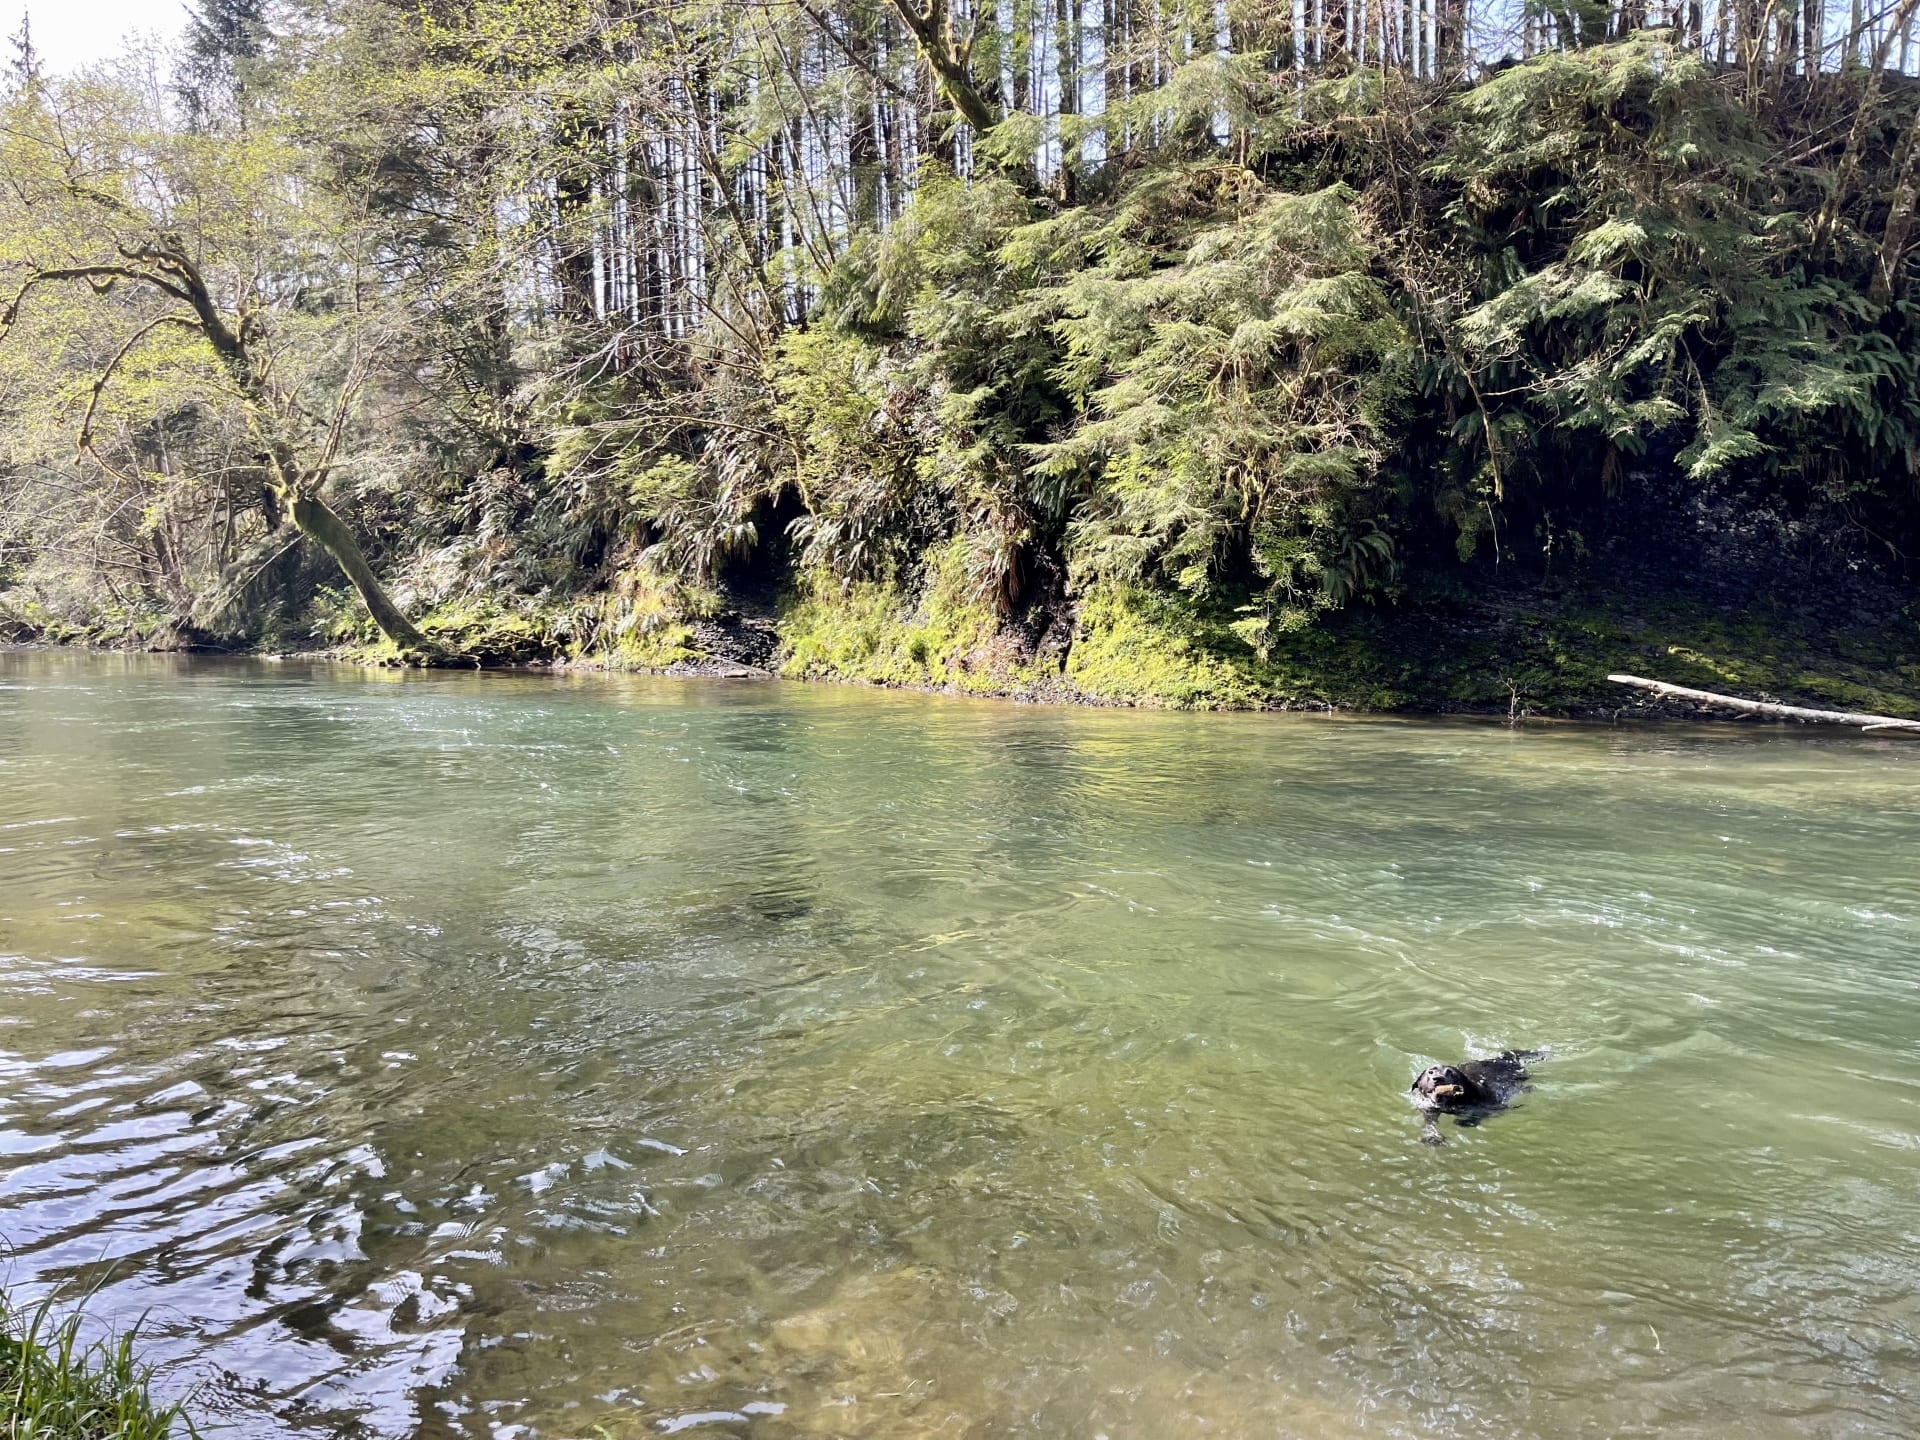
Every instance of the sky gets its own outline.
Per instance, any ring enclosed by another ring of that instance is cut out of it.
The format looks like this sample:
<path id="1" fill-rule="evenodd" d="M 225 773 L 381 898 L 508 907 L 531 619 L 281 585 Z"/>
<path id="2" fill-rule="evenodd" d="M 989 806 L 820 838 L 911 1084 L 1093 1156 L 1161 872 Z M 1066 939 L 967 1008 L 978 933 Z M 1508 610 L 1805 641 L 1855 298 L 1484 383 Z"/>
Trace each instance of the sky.
<path id="1" fill-rule="evenodd" d="M 49 69 L 63 73 L 120 53 L 129 37 L 157 33 L 171 39 L 181 30 L 184 16 L 183 0 L 0 0 L 0 28 L 8 38 L 17 32 L 23 10 L 30 16 L 33 40 Z"/>

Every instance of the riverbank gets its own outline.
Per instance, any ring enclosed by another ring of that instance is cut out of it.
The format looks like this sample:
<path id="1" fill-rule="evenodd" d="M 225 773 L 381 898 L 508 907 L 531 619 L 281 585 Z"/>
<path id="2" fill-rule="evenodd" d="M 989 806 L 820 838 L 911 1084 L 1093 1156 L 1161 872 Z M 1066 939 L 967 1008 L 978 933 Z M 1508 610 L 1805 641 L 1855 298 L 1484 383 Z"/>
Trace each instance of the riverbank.
<path id="1" fill-rule="evenodd" d="M 1650 472 L 1588 524 L 1585 549 L 1556 570 L 1508 558 L 1414 564 L 1392 594 L 1314 615 L 1294 628 L 1229 586 L 1199 596 L 1165 587 L 1055 584 L 1011 611 L 979 593 L 960 545 L 938 546 L 886 579 L 843 584 L 775 546 L 696 585 L 631 563 L 582 585 L 519 594 L 423 551 L 390 561 L 390 584 L 428 639 L 460 664 L 828 681 L 1055 704 L 1207 710 L 1334 710 L 1366 713 L 1729 720 L 1729 713 L 1622 688 L 1606 678 L 1617 671 L 1744 698 L 1920 718 L 1920 592 L 1897 559 L 1876 555 L 1845 525 L 1813 526 L 1691 490 L 1672 474 Z M 231 652 L 311 655 L 379 664 L 404 663 L 349 591 L 292 578 L 289 602 L 253 629 L 210 646 Z M 202 648 L 217 637 L 182 630 L 164 616 L 102 611 L 84 625 L 0 596 L 0 636 L 131 648 Z"/>
<path id="2" fill-rule="evenodd" d="M 463 662 L 800 677 L 1084 705 L 1592 716 L 1667 710 L 1613 688 L 1610 671 L 1833 708 L 1920 714 L 1920 630 L 1908 557 L 1920 553 L 1920 370 L 1905 265 L 1914 219 L 1899 196 L 1920 89 L 1871 65 L 1760 86 L 1631 25 L 1613 39 L 1454 74 L 1412 72 L 1354 92 L 1344 60 L 1296 96 L 1271 83 L 1263 41 L 1184 122 L 1164 116 L 1051 194 L 997 164 L 1034 144 L 1023 121 L 975 155 L 929 153 L 879 190 L 862 182 L 758 245 L 727 215 L 723 253 L 760 258 L 684 305 L 655 292 L 622 319 L 577 285 L 659 245 L 582 233 L 524 275 L 514 247 L 473 257 L 494 296 L 565 292 L 482 319 L 400 264 L 384 302 L 405 322 L 364 395 L 256 475 L 231 438 L 325 412 L 343 342 L 316 324 L 296 394 L 209 386 L 192 344 L 165 358 L 164 404 L 79 360 L 138 349 L 119 309 L 38 310 L 73 274 L 24 275 L 19 420 L 1 446 L 0 637 L 330 652 L 386 662 L 435 651 Z M 447 194 L 391 217 L 491 235 L 507 192 Z M 54 222 L 91 234 L 60 173 L 28 170 L 44 188 L 27 234 Z M 21 97 L 20 133 L 73 133 L 53 85 Z M 294 88 L 277 114 L 289 162 L 334 125 L 302 118 Z M 631 178 L 613 176 L 598 208 L 584 174 L 562 209 L 610 220 Z M 514 148 L 472 138 L 440 175 Z M 272 267 L 259 260 L 214 286 L 239 295 Z M 128 155 L 172 123 L 157 114 L 127 135 Z M 304 273 L 263 291 L 263 307 L 307 291 Z M 374 273 L 349 246 L 335 274 Z M 289 51 L 290 76 L 328 49 Z M 427 143 L 406 126 L 395 155 Z"/>
<path id="3" fill-rule="evenodd" d="M 1734 605 L 1661 585 L 1519 584 L 1409 598 L 1396 606 L 1362 607 L 1256 649 L 1234 631 L 1234 612 L 1185 606 L 1139 592 L 1098 595 L 1083 606 L 1071 638 L 1049 653 L 1046 640 L 1024 649 L 1001 633 L 969 646 L 966 636 L 947 638 L 926 611 L 873 599 L 842 611 L 803 606 L 786 622 L 783 674 L 1054 701 L 1199 709 L 1335 709 L 1367 712 L 1616 718 L 1624 716 L 1726 718 L 1719 712 L 1623 690 L 1606 677 L 1622 669 L 1678 684 L 1798 703 L 1870 710 L 1905 718 L 1920 715 L 1920 628 L 1910 608 L 1838 615 L 1832 606 L 1798 607 L 1758 598 Z"/>
<path id="4" fill-rule="evenodd" d="M 774 677 L 1013 699 L 1031 703 L 1228 710 L 1308 710 L 1592 719 L 1736 719 L 1725 711 L 1623 689 L 1606 678 L 1621 669 L 1680 685 L 1754 698 L 1912 718 L 1920 715 L 1920 610 L 1894 586 L 1874 584 L 1808 596 L 1727 593 L 1706 585 L 1678 586 L 1657 576 L 1612 574 L 1603 578 L 1490 580 L 1349 611 L 1298 633 L 1250 644 L 1229 607 L 1212 610 L 1139 590 L 1097 592 L 1038 634 L 931 586 L 918 595 L 884 585 L 711 596 L 634 636 L 581 626 L 581 603 L 448 604 L 426 612 L 421 628 L 463 663 L 737 678 Z M 393 664 L 399 657 L 364 632 L 351 632 L 332 645 L 240 649 Z M 197 649 L 181 636 L 105 637 L 116 648 Z M 51 636 L 93 643 L 103 637 Z"/>

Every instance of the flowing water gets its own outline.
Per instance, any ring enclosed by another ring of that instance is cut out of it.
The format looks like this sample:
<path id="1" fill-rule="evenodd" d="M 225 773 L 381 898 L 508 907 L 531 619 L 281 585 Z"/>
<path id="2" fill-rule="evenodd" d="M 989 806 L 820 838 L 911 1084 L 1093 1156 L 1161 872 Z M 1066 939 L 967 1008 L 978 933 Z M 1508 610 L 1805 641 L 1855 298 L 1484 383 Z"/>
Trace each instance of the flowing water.
<path id="1" fill-rule="evenodd" d="M 91 1314 L 144 1324 L 148 1352 L 221 1434 L 794 1437 L 1895 1436 L 1920 1434 L 1920 744 L 1894 737 L 1101 713 L 775 684 L 432 674 L 18 652 L 0 661 L 0 1268 L 19 1299 L 51 1283 L 98 1287 Z M 1425 1147 L 1404 1091 L 1419 1065 L 1511 1045 L 1549 1050 L 1517 1108 Z"/>

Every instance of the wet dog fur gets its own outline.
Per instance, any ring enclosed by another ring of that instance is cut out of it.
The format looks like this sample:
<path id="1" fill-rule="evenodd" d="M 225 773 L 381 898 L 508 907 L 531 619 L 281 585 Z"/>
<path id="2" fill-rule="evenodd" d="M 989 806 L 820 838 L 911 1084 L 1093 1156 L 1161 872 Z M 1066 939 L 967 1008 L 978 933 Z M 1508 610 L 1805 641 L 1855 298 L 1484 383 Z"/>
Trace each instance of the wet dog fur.
<path id="1" fill-rule="evenodd" d="M 1444 1144 L 1437 1127 L 1440 1114 L 1453 1115 L 1460 1126 L 1471 1126 L 1508 1105 L 1514 1097 L 1530 1088 L 1526 1060 L 1541 1058 L 1541 1051 L 1511 1050 L 1489 1059 L 1465 1061 L 1458 1065 L 1433 1065 L 1417 1076 L 1410 1087 L 1413 1103 L 1424 1114 L 1423 1143 Z"/>

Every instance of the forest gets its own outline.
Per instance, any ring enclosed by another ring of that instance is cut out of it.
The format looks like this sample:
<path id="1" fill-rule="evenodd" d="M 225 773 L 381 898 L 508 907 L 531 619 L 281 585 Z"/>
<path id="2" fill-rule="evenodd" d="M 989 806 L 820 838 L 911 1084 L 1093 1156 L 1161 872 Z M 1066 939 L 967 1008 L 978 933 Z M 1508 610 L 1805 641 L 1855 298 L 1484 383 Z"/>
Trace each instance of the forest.
<path id="1" fill-rule="evenodd" d="M 71 76 L 48 73 L 23 26 L 0 84 L 0 639 L 353 655 L 399 663 L 546 663 L 811 675 L 1047 698 L 1195 706 L 1309 705 L 1590 711 L 1608 705 L 1608 668 L 1920 715 L 1920 612 L 1909 563 L 1920 533 L 1920 0 L 1535 3 L 1531 0 L 232 0 L 195 0 L 181 44 Z"/>

